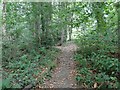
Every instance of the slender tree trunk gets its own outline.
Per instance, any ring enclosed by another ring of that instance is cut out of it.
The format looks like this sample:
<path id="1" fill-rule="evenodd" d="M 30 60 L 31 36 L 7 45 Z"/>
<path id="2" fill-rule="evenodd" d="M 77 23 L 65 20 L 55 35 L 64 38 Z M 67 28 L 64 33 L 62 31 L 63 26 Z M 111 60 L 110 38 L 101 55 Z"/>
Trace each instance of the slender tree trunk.
<path id="1" fill-rule="evenodd" d="M 73 21 L 72 16 L 73 18 L 73 13 L 71 11 L 70 16 L 70 22 L 68 34 L 69 34 L 69 41 L 71 41 L 72 31 L 73 26 L 72 23 Z"/>
<path id="2" fill-rule="evenodd" d="M 42 38 L 41 36 L 42 41 L 41 41 L 43 45 L 45 38 L 45 22 L 43 9 L 43 5 L 42 4 L 44 3 L 41 3 L 41 24 L 42 34 Z"/>
<path id="3" fill-rule="evenodd" d="M 117 25 L 118 23 L 117 27 L 118 37 L 118 53 L 120 54 L 120 15 L 119 17 L 120 13 L 120 2 L 117 2 L 115 5 L 117 14 L 118 20 L 118 21 Z M 120 55 L 118 56 L 120 62 Z M 120 65 L 119 64 L 119 66 L 120 66 Z M 120 67 L 119 68 L 120 70 Z"/>
<path id="4" fill-rule="evenodd" d="M 71 41 L 72 31 L 72 27 L 70 27 L 69 32 L 69 41 Z"/>
<path id="5" fill-rule="evenodd" d="M 42 46 L 41 45 L 41 41 L 40 32 L 41 31 L 40 26 L 40 13 L 42 13 L 38 10 L 41 8 L 40 3 L 41 2 L 35 3 L 37 2 L 33 2 L 32 5 L 32 7 L 33 11 L 32 11 L 34 18 L 34 29 L 33 27 L 34 31 L 35 32 L 33 32 L 35 36 L 37 48 L 38 47 Z"/>
<path id="6" fill-rule="evenodd" d="M 66 43 L 67 37 L 67 22 L 66 24 L 67 18 L 67 12 L 66 14 L 67 11 L 66 12 L 67 8 L 67 3 L 66 2 L 62 2 L 61 4 L 61 8 L 64 12 L 66 15 L 63 17 L 63 21 L 65 21 L 61 24 L 63 25 L 61 35 L 61 43 L 62 45 L 65 41 Z"/>
<path id="7" fill-rule="evenodd" d="M 49 45 L 47 44 L 49 40 L 51 37 L 50 30 L 51 30 L 49 26 L 50 26 L 51 21 L 52 17 L 52 6 L 51 2 L 44 2 L 46 3 L 41 3 L 41 22 L 42 36 L 42 44 L 46 45 L 45 46 Z M 51 43 L 51 42 L 50 41 L 50 43 Z"/>
<path id="8" fill-rule="evenodd" d="M 35 31 L 36 39 L 38 44 L 38 48 L 40 44 L 41 46 L 41 40 L 39 32 L 40 32 L 40 25 L 39 20 L 39 16 L 37 16 L 35 22 Z"/>
<path id="9" fill-rule="evenodd" d="M 52 38 L 51 37 L 50 33 L 51 29 L 50 27 L 49 27 L 51 22 L 52 16 L 52 6 L 51 2 L 47 2 L 46 5 L 48 9 L 45 16 L 46 25 L 45 23 L 46 29 L 46 35 L 45 33 L 46 39 Z"/>
<path id="10" fill-rule="evenodd" d="M 65 33 L 63 29 L 61 32 L 61 44 L 63 44 L 64 40 L 64 35 Z"/>
<path id="11" fill-rule="evenodd" d="M 6 35 L 6 2 L 3 2 L 3 3 L 2 16 L 2 22 L 3 20 L 2 25 L 3 25 L 2 28 L 2 32 L 3 36 Z"/>
<path id="12" fill-rule="evenodd" d="M 103 6 L 105 5 L 104 2 L 99 2 L 101 3 L 97 2 L 93 2 L 95 3 L 92 3 L 92 7 L 95 14 L 95 17 L 97 21 L 97 31 L 100 32 L 104 32 L 106 29 L 106 23 L 104 19 Z"/>
<path id="13" fill-rule="evenodd" d="M 65 43 L 64 42 L 65 33 L 65 29 L 63 22 L 61 24 L 64 26 L 60 27 L 62 28 L 61 33 L 61 44 Z M 65 3 L 63 1 L 61 4 L 61 12 L 65 7 Z"/>
<path id="14" fill-rule="evenodd" d="M 68 24 L 69 22 L 68 29 L 68 38 L 69 36 L 68 40 L 71 41 L 72 34 L 73 22 L 73 16 L 74 12 L 71 12 L 71 10 L 72 6 L 71 8 L 72 5 L 75 6 L 75 3 L 70 3 L 70 6 L 68 7 L 70 7 L 68 16 L 67 20 L 68 18 Z"/>

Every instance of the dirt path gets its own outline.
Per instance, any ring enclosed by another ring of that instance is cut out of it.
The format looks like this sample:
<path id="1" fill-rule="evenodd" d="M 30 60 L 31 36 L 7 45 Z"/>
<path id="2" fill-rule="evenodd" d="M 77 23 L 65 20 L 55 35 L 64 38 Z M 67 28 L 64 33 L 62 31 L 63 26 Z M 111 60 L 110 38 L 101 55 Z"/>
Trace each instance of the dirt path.
<path id="1" fill-rule="evenodd" d="M 45 88 L 76 88 L 75 73 L 76 75 L 75 64 L 75 63 L 73 59 L 73 55 L 77 48 L 77 47 L 76 45 L 72 43 L 69 43 L 64 46 L 58 46 L 55 48 L 59 48 L 61 51 L 61 53 L 58 58 L 58 62 L 59 62 L 58 66 L 54 71 L 52 75 L 52 78 L 48 81 L 45 82 L 43 86 Z"/>

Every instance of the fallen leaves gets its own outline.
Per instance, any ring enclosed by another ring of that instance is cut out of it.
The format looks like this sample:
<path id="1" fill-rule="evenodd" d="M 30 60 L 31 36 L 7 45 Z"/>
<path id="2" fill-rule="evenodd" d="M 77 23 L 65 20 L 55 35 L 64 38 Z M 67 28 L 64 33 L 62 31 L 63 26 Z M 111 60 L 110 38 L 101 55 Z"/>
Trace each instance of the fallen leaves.
<path id="1" fill-rule="evenodd" d="M 72 57 L 74 53 L 75 47 L 74 45 L 69 45 L 71 46 L 61 47 L 63 46 L 59 47 L 57 47 L 57 48 L 61 49 L 61 53 L 59 57 L 58 56 L 59 63 L 56 64 L 58 64 L 56 68 L 56 70 L 55 68 L 51 79 L 50 80 L 45 82 L 43 87 L 52 88 L 64 88 L 62 87 L 66 88 L 67 87 L 72 88 L 77 86 L 74 78 L 75 78 L 76 73 L 75 66 L 76 65 Z"/>

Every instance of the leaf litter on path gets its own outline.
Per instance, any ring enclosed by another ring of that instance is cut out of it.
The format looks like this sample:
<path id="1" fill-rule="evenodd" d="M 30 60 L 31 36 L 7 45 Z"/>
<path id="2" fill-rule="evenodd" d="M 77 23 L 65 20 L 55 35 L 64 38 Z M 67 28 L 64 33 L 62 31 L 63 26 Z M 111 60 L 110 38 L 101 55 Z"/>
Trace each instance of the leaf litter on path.
<path id="1" fill-rule="evenodd" d="M 58 57 L 59 62 L 58 65 L 54 71 L 52 75 L 52 78 L 51 79 L 46 81 L 41 85 L 39 85 L 39 88 L 77 88 L 75 77 L 76 73 L 75 67 L 76 69 L 75 61 L 73 59 L 74 52 L 76 51 L 77 47 L 75 44 L 71 43 L 68 44 L 64 46 L 57 46 L 55 47 L 61 50 L 61 53 Z"/>

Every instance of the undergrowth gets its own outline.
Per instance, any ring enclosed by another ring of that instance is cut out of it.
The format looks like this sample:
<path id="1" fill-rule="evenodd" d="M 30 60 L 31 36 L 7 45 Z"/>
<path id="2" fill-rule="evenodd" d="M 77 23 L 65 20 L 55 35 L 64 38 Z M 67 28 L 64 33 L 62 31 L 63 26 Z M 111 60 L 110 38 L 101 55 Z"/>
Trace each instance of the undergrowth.
<path id="1" fill-rule="evenodd" d="M 51 77 L 51 70 L 55 68 L 53 67 L 56 67 L 56 63 L 55 59 L 57 54 L 58 54 L 59 50 L 55 48 L 51 47 L 48 49 L 47 49 L 44 47 L 40 47 L 37 49 L 33 47 L 31 47 L 31 49 L 25 46 L 24 45 L 21 49 L 19 46 L 20 45 L 13 46 L 11 46 L 16 44 L 9 44 L 9 46 L 7 42 L 7 44 L 3 45 L 3 60 L 2 65 L 3 71 L 2 75 L 3 75 L 2 85 L 2 89 L 4 90 L 6 88 L 23 88 L 28 85 L 31 84 L 34 86 L 35 85 L 38 83 L 43 83 L 45 79 L 50 79 Z M 8 45 L 9 47 L 6 46 Z"/>
<path id="2" fill-rule="evenodd" d="M 79 48 L 78 49 L 76 54 L 75 55 L 75 60 L 78 62 L 77 67 L 77 74 L 76 79 L 79 85 L 85 88 L 118 88 L 120 84 L 119 81 L 119 67 L 120 63 L 116 54 L 118 54 L 117 45 L 117 38 L 115 33 L 113 32 L 112 32 L 101 34 L 93 32 L 90 32 L 90 33 L 79 36 L 76 42 Z"/>

